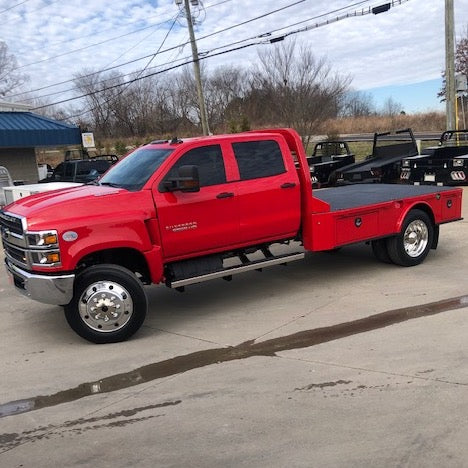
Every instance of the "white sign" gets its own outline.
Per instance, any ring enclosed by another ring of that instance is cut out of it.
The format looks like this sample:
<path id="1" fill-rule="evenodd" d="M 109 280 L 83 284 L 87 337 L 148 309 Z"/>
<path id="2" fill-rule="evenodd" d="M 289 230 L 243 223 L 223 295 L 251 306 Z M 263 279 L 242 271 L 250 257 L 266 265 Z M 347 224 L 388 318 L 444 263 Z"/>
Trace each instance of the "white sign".
<path id="1" fill-rule="evenodd" d="M 94 148 L 95 146 L 94 137 L 93 133 L 89 132 L 90 133 L 82 133 L 82 143 L 85 148 Z"/>

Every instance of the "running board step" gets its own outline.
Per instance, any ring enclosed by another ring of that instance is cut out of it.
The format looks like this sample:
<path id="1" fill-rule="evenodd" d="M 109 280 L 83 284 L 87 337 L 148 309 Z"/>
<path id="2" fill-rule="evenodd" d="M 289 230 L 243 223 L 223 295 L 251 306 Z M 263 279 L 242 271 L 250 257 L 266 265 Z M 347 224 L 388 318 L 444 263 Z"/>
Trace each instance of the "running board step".
<path id="1" fill-rule="evenodd" d="M 286 264 L 286 263 L 302 259 L 305 257 L 305 253 L 288 254 L 251 262 L 249 264 L 245 264 L 238 266 L 229 267 L 219 271 L 214 272 L 170 282 L 167 284 L 171 288 L 181 288 L 185 286 L 218 278 L 222 278 L 252 270 L 259 270 L 263 268 L 280 264 Z"/>

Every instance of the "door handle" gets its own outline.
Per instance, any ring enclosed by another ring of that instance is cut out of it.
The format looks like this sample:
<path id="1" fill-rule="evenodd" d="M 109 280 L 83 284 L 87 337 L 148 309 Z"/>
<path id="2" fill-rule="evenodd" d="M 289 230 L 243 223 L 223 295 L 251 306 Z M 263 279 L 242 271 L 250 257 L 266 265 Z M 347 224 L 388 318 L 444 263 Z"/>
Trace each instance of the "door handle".
<path id="1" fill-rule="evenodd" d="M 283 189 L 294 188 L 296 185 L 296 183 L 288 182 L 289 183 L 285 183 L 281 185 L 282 190 Z"/>
<path id="2" fill-rule="evenodd" d="M 221 199 L 234 197 L 234 193 L 230 192 L 222 192 L 217 195 L 216 198 Z"/>

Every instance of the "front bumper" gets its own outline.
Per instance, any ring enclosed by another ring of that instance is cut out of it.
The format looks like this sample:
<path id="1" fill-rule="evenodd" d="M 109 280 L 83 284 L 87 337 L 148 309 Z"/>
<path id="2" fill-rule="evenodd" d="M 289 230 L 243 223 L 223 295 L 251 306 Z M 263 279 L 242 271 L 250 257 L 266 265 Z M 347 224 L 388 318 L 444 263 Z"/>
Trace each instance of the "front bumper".
<path id="1" fill-rule="evenodd" d="M 5 262 L 6 269 L 12 283 L 20 293 L 36 301 L 48 304 L 59 305 L 65 305 L 69 303 L 73 296 L 73 286 L 75 278 L 74 274 L 52 276 L 43 274 L 34 274 L 24 270 L 11 263 L 7 258 Z"/>

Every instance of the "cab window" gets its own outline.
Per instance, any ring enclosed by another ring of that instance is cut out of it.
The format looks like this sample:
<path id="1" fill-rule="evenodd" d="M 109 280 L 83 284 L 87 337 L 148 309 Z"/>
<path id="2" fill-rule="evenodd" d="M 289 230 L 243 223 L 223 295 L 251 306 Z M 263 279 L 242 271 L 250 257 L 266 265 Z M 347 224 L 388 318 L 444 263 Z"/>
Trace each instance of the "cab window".
<path id="1" fill-rule="evenodd" d="M 197 148 L 187 151 L 174 165 L 164 179 L 169 179 L 178 175 L 178 169 L 182 166 L 193 165 L 198 167 L 201 187 L 221 184 L 226 183 L 226 175 L 222 152 L 220 145 L 210 145 Z"/>
<path id="2" fill-rule="evenodd" d="M 286 172 L 281 149 L 276 141 L 265 140 L 263 141 L 255 141 L 235 143 L 232 144 L 234 154 L 238 165 L 241 180 L 246 180 L 277 175 Z"/>

